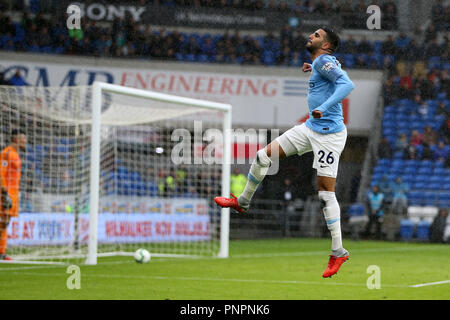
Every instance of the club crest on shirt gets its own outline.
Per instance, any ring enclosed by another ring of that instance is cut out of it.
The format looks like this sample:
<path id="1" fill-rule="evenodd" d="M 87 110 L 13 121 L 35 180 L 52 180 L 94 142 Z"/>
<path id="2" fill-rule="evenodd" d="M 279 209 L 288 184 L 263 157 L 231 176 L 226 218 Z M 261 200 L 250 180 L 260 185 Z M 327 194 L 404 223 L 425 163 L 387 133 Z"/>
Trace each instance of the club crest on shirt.
<path id="1" fill-rule="evenodd" d="M 8 165 L 8 161 L 4 160 L 2 163 L 3 168 L 4 167 L 7 167 Z"/>
<path id="2" fill-rule="evenodd" d="M 322 70 L 326 71 L 327 73 L 331 71 L 334 67 L 334 64 L 332 62 L 328 62 L 326 63 L 322 66 Z"/>

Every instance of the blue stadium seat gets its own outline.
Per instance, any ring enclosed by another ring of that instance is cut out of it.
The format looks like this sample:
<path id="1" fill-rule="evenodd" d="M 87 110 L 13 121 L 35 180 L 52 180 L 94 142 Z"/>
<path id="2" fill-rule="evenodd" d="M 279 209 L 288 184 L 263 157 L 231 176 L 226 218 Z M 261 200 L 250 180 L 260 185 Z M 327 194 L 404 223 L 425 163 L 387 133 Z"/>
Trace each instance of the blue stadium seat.
<path id="1" fill-rule="evenodd" d="M 391 164 L 391 160 L 389 159 L 379 159 L 377 163 L 379 165 L 385 166 L 389 166 Z"/>
<path id="2" fill-rule="evenodd" d="M 411 183 L 414 181 L 414 175 L 412 174 L 407 174 L 403 173 L 405 174 L 401 175 L 402 182 L 410 184 Z"/>
<path id="3" fill-rule="evenodd" d="M 446 173 L 446 169 L 443 167 L 437 167 L 435 166 L 433 170 L 433 175 L 435 176 L 439 176 L 442 182 L 444 180 Z M 438 162 L 441 163 L 443 166 L 443 163 L 442 162 Z"/>
<path id="4" fill-rule="evenodd" d="M 399 167 L 392 166 L 389 170 L 389 174 L 392 174 L 397 176 L 401 175 L 403 171 L 403 167 Z"/>
<path id="5" fill-rule="evenodd" d="M 178 52 L 175 54 L 176 59 L 179 61 L 183 61 L 184 59 L 183 54 Z"/>
<path id="6" fill-rule="evenodd" d="M 414 224 L 412 220 L 407 219 L 403 219 L 400 223 L 400 235 L 403 240 L 409 240 L 413 238 L 414 232 Z"/>
<path id="7" fill-rule="evenodd" d="M 441 67 L 441 60 L 439 56 L 433 56 L 428 59 L 428 67 L 429 69 L 433 69 L 435 68 L 440 69 Z"/>
<path id="8" fill-rule="evenodd" d="M 427 185 L 428 184 L 422 181 L 417 181 L 416 179 L 413 185 L 413 188 L 417 190 L 421 190 L 426 189 Z"/>
<path id="9" fill-rule="evenodd" d="M 202 62 L 204 63 L 209 62 L 209 58 L 208 55 L 204 54 L 200 54 L 202 55 L 199 55 L 197 60 L 198 62 Z"/>
<path id="10" fill-rule="evenodd" d="M 382 41 L 378 40 L 374 41 L 373 42 L 373 49 L 374 53 L 381 54 L 382 52 Z"/>
<path id="11" fill-rule="evenodd" d="M 396 167 L 401 167 L 405 166 L 405 160 L 399 159 L 395 159 L 391 161 L 391 166 Z"/>
<path id="12" fill-rule="evenodd" d="M 387 113 L 391 113 L 396 114 L 396 106 L 392 105 L 388 105 L 384 107 L 384 112 Z"/>
<path id="13" fill-rule="evenodd" d="M 158 189 L 155 183 L 151 181 L 147 182 L 147 188 L 146 188 L 148 196 L 154 197 L 157 196 Z"/>
<path id="14" fill-rule="evenodd" d="M 185 53 L 184 58 L 185 61 L 194 62 L 196 61 L 196 56 L 193 54 L 186 54 Z"/>
<path id="15" fill-rule="evenodd" d="M 418 174 L 416 173 L 414 181 L 417 182 L 428 182 L 430 178 L 430 176 L 426 174 Z"/>
<path id="16" fill-rule="evenodd" d="M 349 207 L 348 212 L 349 216 L 362 216 L 364 213 L 364 206 L 361 204 L 353 204 Z"/>
<path id="17" fill-rule="evenodd" d="M 433 182 L 429 182 L 427 185 L 427 190 L 433 190 L 437 191 L 441 190 L 442 186 L 442 184 L 441 183 Z"/>
<path id="18" fill-rule="evenodd" d="M 397 127 L 399 129 L 409 128 L 411 124 L 406 118 L 404 121 L 398 121 L 397 124 L 396 128 Z"/>
<path id="19" fill-rule="evenodd" d="M 353 68 L 355 63 L 355 58 L 353 54 L 344 54 L 344 67 L 349 68 Z"/>
<path id="20" fill-rule="evenodd" d="M 389 167 L 388 166 L 378 165 L 375 167 L 374 168 L 373 173 L 376 174 L 382 174 L 386 173 L 389 169 Z"/>
<path id="21" fill-rule="evenodd" d="M 385 173 L 374 173 L 372 176 L 372 180 L 374 183 L 378 183 L 381 179 L 384 174 Z"/>
<path id="22" fill-rule="evenodd" d="M 438 203 L 439 207 L 450 207 L 450 193 L 448 192 L 441 192 L 443 193 L 438 193 L 437 198 Z"/>
<path id="23" fill-rule="evenodd" d="M 426 175 L 428 177 L 430 175 L 432 175 L 433 169 L 432 167 L 425 167 L 423 166 L 419 168 L 417 172 L 418 175 Z"/>
<path id="24" fill-rule="evenodd" d="M 384 127 L 382 130 L 382 135 L 386 137 L 388 136 L 392 136 L 396 135 L 396 128 L 394 127 Z"/>
<path id="25" fill-rule="evenodd" d="M 434 162 L 430 160 L 424 160 L 420 161 L 420 167 L 423 168 L 432 168 L 434 166 Z"/>
<path id="26" fill-rule="evenodd" d="M 430 229 L 431 223 L 427 221 L 419 221 L 417 225 L 416 234 L 417 238 L 420 240 L 425 241 L 429 240 L 430 234 Z"/>
<path id="27" fill-rule="evenodd" d="M 269 50 L 264 50 L 263 53 L 263 63 L 266 65 L 273 65 L 275 62 L 275 56 L 273 52 Z"/>
<path id="28" fill-rule="evenodd" d="M 394 151 L 393 158 L 396 159 L 401 159 L 403 156 L 403 152 L 401 151 L 396 151 L 395 153 Z"/>
<path id="29" fill-rule="evenodd" d="M 433 174 L 430 176 L 429 181 L 431 183 L 442 183 L 443 181 L 443 176 L 439 174 L 435 174 L 433 170 Z M 445 168 L 444 171 L 445 173 Z M 440 167 L 439 169 L 441 169 Z"/>
<path id="30" fill-rule="evenodd" d="M 418 167 L 420 163 L 420 160 L 405 160 L 405 165 L 409 167 Z"/>
<path id="31" fill-rule="evenodd" d="M 404 169 L 403 173 L 406 174 L 414 175 L 414 178 L 417 172 L 417 168 L 413 166 L 408 166 Z"/>
<path id="32" fill-rule="evenodd" d="M 382 123 L 383 128 L 395 128 L 397 124 L 396 125 L 396 120 L 394 119 L 387 118 L 387 119 L 385 118 Z"/>
<path id="33" fill-rule="evenodd" d="M 402 121 L 406 122 L 410 121 L 409 116 L 408 114 L 400 113 L 398 113 L 397 115 L 396 113 L 395 120 L 398 122 Z"/>
<path id="34" fill-rule="evenodd" d="M 425 191 L 424 194 L 424 205 L 429 206 L 436 206 L 438 200 L 437 193 L 434 191 Z"/>

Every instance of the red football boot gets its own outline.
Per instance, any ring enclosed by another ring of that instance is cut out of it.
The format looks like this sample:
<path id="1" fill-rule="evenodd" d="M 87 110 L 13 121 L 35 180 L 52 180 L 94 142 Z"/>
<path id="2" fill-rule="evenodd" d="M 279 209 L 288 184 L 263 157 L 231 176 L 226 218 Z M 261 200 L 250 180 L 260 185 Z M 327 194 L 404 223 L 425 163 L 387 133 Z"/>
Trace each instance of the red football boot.
<path id="1" fill-rule="evenodd" d="M 322 276 L 326 278 L 330 277 L 337 273 L 339 269 L 344 262 L 349 259 L 349 255 L 348 254 L 342 257 L 338 257 L 333 255 L 330 255 L 328 265 Z"/>
<path id="2" fill-rule="evenodd" d="M 218 205 L 224 208 L 230 208 L 240 213 L 247 213 L 248 210 L 245 209 L 239 206 L 237 199 L 237 197 L 232 194 L 231 195 L 232 198 L 220 197 L 215 197 L 214 200 Z"/>
<path id="3" fill-rule="evenodd" d="M 1 259 L 7 261 L 12 261 L 12 258 L 6 255 L 6 254 L 2 256 L 1 255 Z"/>

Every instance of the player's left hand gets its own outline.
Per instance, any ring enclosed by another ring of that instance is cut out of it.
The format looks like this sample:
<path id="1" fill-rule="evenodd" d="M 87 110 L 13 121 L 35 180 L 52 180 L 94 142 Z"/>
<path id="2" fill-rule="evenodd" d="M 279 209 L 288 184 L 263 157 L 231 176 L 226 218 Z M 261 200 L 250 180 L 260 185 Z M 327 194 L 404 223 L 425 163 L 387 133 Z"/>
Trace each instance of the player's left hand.
<path id="1" fill-rule="evenodd" d="M 322 116 L 322 112 L 318 110 L 313 110 L 312 113 L 313 118 L 318 119 L 320 119 Z"/>
<path id="2" fill-rule="evenodd" d="M 4 210 L 8 210 L 12 208 L 12 201 L 7 191 L 2 189 L 1 194 L 1 206 Z"/>

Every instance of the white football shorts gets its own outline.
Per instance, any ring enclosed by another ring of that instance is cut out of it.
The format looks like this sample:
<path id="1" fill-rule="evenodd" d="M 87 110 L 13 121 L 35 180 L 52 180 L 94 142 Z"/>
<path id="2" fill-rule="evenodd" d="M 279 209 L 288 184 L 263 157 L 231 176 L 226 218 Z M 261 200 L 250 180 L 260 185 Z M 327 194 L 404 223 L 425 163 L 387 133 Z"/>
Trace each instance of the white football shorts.
<path id="1" fill-rule="evenodd" d="M 276 139 L 287 156 L 295 154 L 301 155 L 312 151 L 314 154 L 313 168 L 317 170 L 317 175 L 322 176 L 336 178 L 337 176 L 339 160 L 341 154 L 345 146 L 347 135 L 347 130 L 345 129 L 336 133 L 325 134 L 316 132 L 309 128 L 304 123 L 290 129 Z"/>

